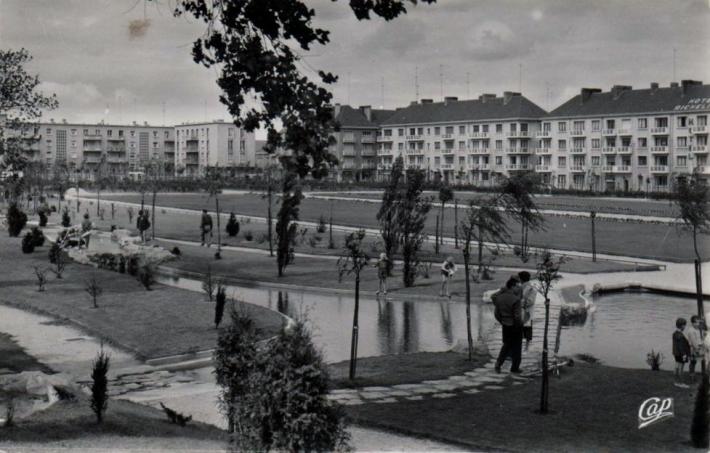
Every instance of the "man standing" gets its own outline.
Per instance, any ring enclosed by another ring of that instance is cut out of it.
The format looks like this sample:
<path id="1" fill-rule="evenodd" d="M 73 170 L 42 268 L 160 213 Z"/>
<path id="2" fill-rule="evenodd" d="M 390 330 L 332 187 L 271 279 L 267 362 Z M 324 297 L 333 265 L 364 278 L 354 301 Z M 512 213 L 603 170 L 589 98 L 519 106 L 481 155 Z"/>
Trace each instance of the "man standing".
<path id="1" fill-rule="evenodd" d="M 525 271 L 521 271 L 518 275 L 521 282 L 521 302 L 523 313 L 523 323 L 522 330 L 523 338 L 526 340 L 525 349 L 527 351 L 533 335 L 533 319 L 534 307 L 537 296 L 537 291 L 530 279 L 531 277 L 529 272 Z"/>
<path id="2" fill-rule="evenodd" d="M 495 306 L 495 316 L 502 326 L 502 335 L 503 343 L 495 365 L 495 371 L 499 373 L 504 362 L 509 355 L 512 358 L 511 373 L 519 373 L 521 360 L 523 315 L 521 306 L 520 293 L 516 288 L 518 281 L 512 277 L 506 282 L 506 287 L 491 297 Z"/>
<path id="3" fill-rule="evenodd" d="M 207 235 L 209 235 L 209 241 L 207 247 L 211 246 L 212 235 L 212 231 L 213 225 L 211 216 L 207 212 L 207 210 L 203 209 L 201 219 L 200 230 L 201 228 L 201 246 L 205 246 L 205 240 Z"/>

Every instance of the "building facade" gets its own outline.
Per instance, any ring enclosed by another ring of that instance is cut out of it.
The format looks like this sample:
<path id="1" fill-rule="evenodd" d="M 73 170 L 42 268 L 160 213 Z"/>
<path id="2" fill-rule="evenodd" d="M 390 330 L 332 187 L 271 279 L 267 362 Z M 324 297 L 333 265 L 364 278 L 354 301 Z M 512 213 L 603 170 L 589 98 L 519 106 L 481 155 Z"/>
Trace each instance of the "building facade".
<path id="1" fill-rule="evenodd" d="M 184 176 L 203 176 L 206 168 L 211 167 L 221 168 L 233 171 L 256 167 L 255 137 L 253 132 L 247 132 L 231 123 L 227 123 L 222 120 L 208 123 L 187 123 L 175 127 L 176 146 L 175 161 L 176 174 Z"/>
<path id="2" fill-rule="evenodd" d="M 377 137 L 379 162 L 378 169 L 378 179 L 387 179 L 395 158 L 402 156 L 405 168 L 423 170 L 429 180 L 443 180 L 451 183 L 472 184 L 482 186 L 493 185 L 498 177 L 520 171 L 535 170 L 535 151 L 540 124 L 546 112 L 519 93 L 505 92 L 502 97 L 485 94 L 474 100 L 459 100 L 455 97 L 446 97 L 443 102 L 434 102 L 430 99 L 413 102 L 407 107 L 400 109 L 382 123 Z"/>
<path id="3" fill-rule="evenodd" d="M 597 89 L 582 89 L 580 93 L 551 112 L 542 123 L 541 148 L 537 150 L 537 168 L 554 187 L 601 191 L 613 190 L 668 191 L 674 178 L 695 172 L 706 180 L 710 175 L 710 167 L 708 161 L 708 115 L 710 111 L 710 86 L 697 81 L 685 80 L 666 87 L 653 83 L 646 90 L 617 85 L 607 92 Z"/>

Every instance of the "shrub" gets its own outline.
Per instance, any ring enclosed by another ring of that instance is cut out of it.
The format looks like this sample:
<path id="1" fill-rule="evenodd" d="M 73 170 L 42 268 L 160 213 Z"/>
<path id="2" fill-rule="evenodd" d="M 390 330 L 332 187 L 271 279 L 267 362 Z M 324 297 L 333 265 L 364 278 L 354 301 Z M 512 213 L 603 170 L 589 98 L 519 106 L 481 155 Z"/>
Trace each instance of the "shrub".
<path id="1" fill-rule="evenodd" d="M 174 246 L 171 250 L 171 254 L 175 256 L 181 256 L 181 250 L 176 246 Z"/>
<path id="2" fill-rule="evenodd" d="M 5 419 L 3 427 L 8 428 L 15 426 L 14 421 L 15 407 L 13 398 L 10 398 L 7 404 L 6 408 Z"/>
<path id="3" fill-rule="evenodd" d="M 19 209 L 16 203 L 12 203 L 9 207 L 6 216 L 8 230 L 10 237 L 18 237 L 23 229 L 27 222 L 27 215 Z"/>
<path id="4" fill-rule="evenodd" d="M 267 234 L 263 233 L 261 233 L 258 238 L 257 241 L 258 244 L 262 244 L 266 242 L 268 239 L 268 238 Z"/>
<path id="5" fill-rule="evenodd" d="M 39 225 L 40 227 L 44 227 L 46 226 L 48 222 L 48 218 L 46 213 L 42 210 L 41 209 L 38 213 L 39 219 Z"/>
<path id="6" fill-rule="evenodd" d="M 90 386 L 91 395 L 90 398 L 90 406 L 96 417 L 98 424 L 102 423 L 104 413 L 107 409 L 108 405 L 108 373 L 110 365 L 110 356 L 104 352 L 102 348 L 92 364 L 92 372 L 91 376 L 92 382 Z"/>
<path id="7" fill-rule="evenodd" d="M 176 424 L 182 427 L 186 426 L 186 424 L 192 420 L 192 416 L 187 416 L 170 408 L 166 406 L 161 402 L 160 405 L 163 410 L 168 418 L 171 424 Z"/>
<path id="8" fill-rule="evenodd" d="M 63 211 L 62 216 L 61 225 L 66 228 L 70 227 L 71 223 L 71 219 L 69 213 L 69 211 L 66 207 Z"/>
<path id="9" fill-rule="evenodd" d="M 45 241 L 45 237 L 42 231 L 37 227 L 33 227 L 31 230 L 33 241 L 35 247 L 39 247 L 43 246 Z"/>
<path id="10" fill-rule="evenodd" d="M 39 266 L 33 266 L 34 271 L 37 279 L 38 289 L 39 292 L 43 292 L 45 290 L 45 286 L 47 281 L 47 275 L 48 269 L 45 269 Z"/>
<path id="11" fill-rule="evenodd" d="M 232 214 L 229 219 L 226 225 L 226 231 L 230 237 L 236 237 L 238 234 L 240 229 L 240 225 L 238 221 L 234 215 Z"/>
<path id="12" fill-rule="evenodd" d="M 120 273 L 125 274 L 126 272 L 126 260 L 125 256 L 121 255 L 120 255 L 118 259 L 118 263 L 117 270 Z"/>
<path id="13" fill-rule="evenodd" d="M 57 260 L 57 255 L 61 252 L 61 248 L 57 242 L 54 242 L 50 247 L 48 253 L 49 260 L 51 264 L 56 264 Z"/>
<path id="14" fill-rule="evenodd" d="M 140 269 L 138 274 L 138 278 L 140 282 L 144 287 L 148 291 L 152 290 L 152 285 L 156 284 L 155 279 L 155 274 L 154 269 L 152 264 L 146 263 Z"/>
<path id="15" fill-rule="evenodd" d="M 656 352 L 653 350 L 647 354 L 647 362 L 653 371 L 659 371 L 661 365 L 663 361 L 663 354 L 660 352 Z M 586 311 L 585 314 L 586 316 Z"/>
<path id="16" fill-rule="evenodd" d="M 215 311 L 215 316 L 214 320 L 216 329 L 218 328 L 223 318 L 224 310 L 226 303 L 227 298 L 226 295 L 226 288 L 220 283 L 218 283 L 217 288 L 215 299 L 216 300 Z"/>
<path id="17" fill-rule="evenodd" d="M 126 269 L 127 273 L 132 276 L 137 276 L 139 268 L 139 257 L 133 255 L 129 256 L 128 256 L 127 260 Z"/>
<path id="18" fill-rule="evenodd" d="M 313 248 L 317 247 L 320 237 L 313 237 L 313 236 L 309 238 L 309 245 L 312 249 Z"/>
<path id="19" fill-rule="evenodd" d="M 35 247 L 34 238 L 32 234 L 33 233 L 27 232 L 25 236 L 23 237 L 21 245 L 22 251 L 24 253 L 28 254 L 33 252 Z"/>
<path id="20" fill-rule="evenodd" d="M 316 228 L 316 231 L 321 234 L 326 232 L 326 230 L 327 226 L 325 217 L 322 214 L 319 218 L 318 224 Z"/>
<path id="21" fill-rule="evenodd" d="M 710 384 L 707 373 L 703 373 L 696 395 L 691 428 L 691 441 L 693 446 L 697 448 L 707 449 L 710 445 L 709 439 L 710 419 L 708 399 L 708 395 Z"/>
<path id="22" fill-rule="evenodd" d="M 248 241 L 252 241 L 253 239 L 253 233 L 250 231 L 246 231 L 244 235 L 245 240 Z"/>

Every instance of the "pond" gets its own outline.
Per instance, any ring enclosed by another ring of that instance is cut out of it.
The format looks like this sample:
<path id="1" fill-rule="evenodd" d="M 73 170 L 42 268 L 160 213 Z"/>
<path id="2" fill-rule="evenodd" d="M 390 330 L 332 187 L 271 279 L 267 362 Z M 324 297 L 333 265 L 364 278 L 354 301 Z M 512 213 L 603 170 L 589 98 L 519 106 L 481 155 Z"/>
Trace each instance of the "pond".
<path id="1" fill-rule="evenodd" d="M 363 357 L 429 351 L 447 351 L 460 341 L 465 342 L 467 337 L 466 328 L 465 304 L 450 302 L 444 299 L 431 301 L 379 301 L 365 298 L 360 300 L 358 357 Z M 227 294 L 241 300 L 275 310 L 292 318 L 306 316 L 315 342 L 323 351 L 326 361 L 335 362 L 349 359 L 353 315 L 354 299 L 349 296 L 336 296 L 298 291 L 282 291 L 265 288 L 248 288 L 236 286 L 227 286 Z M 474 341 L 480 334 L 488 334 L 495 323 L 491 305 L 473 304 L 471 308 L 471 321 Z M 160 276 L 158 281 L 164 284 L 201 292 L 201 282 L 190 278 Z"/>
<path id="2" fill-rule="evenodd" d="M 690 329 L 690 317 L 698 312 L 695 298 L 664 295 L 647 292 L 620 292 L 603 295 L 594 299 L 596 310 L 589 315 L 584 325 L 563 327 L 561 335 L 560 355 L 573 355 L 579 353 L 590 354 L 607 365 L 626 368 L 649 368 L 646 362 L 646 354 L 652 350 L 663 353 L 664 360 L 660 368 L 667 370 L 674 370 L 671 340 L 677 317 L 686 318 Z M 706 312 L 710 306 L 707 301 L 705 307 Z"/>

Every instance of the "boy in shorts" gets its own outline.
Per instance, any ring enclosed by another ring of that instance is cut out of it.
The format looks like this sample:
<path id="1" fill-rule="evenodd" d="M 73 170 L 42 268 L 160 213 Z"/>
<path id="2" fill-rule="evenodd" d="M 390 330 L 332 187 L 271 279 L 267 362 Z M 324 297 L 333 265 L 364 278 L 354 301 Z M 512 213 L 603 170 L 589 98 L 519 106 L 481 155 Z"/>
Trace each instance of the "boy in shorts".
<path id="1" fill-rule="evenodd" d="M 672 348 L 676 364 L 675 369 L 676 386 L 683 387 L 689 387 L 683 383 L 683 377 L 684 365 L 688 361 L 691 354 L 691 346 L 684 332 L 687 322 L 684 318 L 678 318 L 676 321 L 676 329 L 672 336 Z"/>

